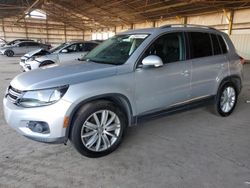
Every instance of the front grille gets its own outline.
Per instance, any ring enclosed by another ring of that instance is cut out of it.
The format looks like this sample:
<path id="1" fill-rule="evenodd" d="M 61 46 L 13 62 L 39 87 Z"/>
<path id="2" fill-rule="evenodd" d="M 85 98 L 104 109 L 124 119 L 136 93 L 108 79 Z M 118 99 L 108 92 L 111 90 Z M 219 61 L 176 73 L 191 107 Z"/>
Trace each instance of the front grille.
<path id="1" fill-rule="evenodd" d="M 17 103 L 19 98 L 22 96 L 23 92 L 14 88 L 11 86 L 9 86 L 8 91 L 6 97 L 7 95 L 7 99 L 8 99 L 13 103 Z"/>

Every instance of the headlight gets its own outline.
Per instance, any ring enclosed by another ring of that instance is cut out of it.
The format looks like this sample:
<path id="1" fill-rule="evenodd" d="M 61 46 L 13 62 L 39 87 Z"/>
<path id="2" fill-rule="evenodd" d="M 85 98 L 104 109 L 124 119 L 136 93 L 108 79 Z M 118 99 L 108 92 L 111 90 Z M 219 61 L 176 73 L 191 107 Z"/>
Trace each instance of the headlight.
<path id="1" fill-rule="evenodd" d="M 68 86 L 64 86 L 55 88 L 47 89 L 32 91 L 26 91 L 18 101 L 18 104 L 24 107 L 35 107 L 49 105 L 54 103 L 61 99 L 66 92 L 68 88 Z"/>

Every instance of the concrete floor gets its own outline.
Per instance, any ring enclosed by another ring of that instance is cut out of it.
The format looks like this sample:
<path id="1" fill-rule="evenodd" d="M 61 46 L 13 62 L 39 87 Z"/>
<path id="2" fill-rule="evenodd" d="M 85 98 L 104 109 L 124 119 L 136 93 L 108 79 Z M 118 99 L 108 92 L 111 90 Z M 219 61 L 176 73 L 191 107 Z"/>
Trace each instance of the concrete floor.
<path id="1" fill-rule="evenodd" d="M 224 118 L 216 116 L 209 111 L 207 107 L 200 108 L 155 120 L 149 121 L 136 127 L 129 128 L 123 143 L 117 151 L 105 157 L 97 159 L 91 159 L 84 157 L 77 153 L 70 143 L 66 146 L 62 145 L 50 145 L 34 142 L 23 137 L 10 128 L 4 121 L 2 107 L 0 110 L 0 187 L 22 187 L 26 188 L 33 187 L 62 187 L 111 188 L 134 188 L 138 187 L 155 188 L 250 188 L 250 105 L 245 102 L 250 99 L 250 64 L 246 64 L 244 88 L 239 98 L 239 102 L 234 112 L 230 117 Z M 19 73 L 18 57 L 8 58 L 0 55 L 0 95 L 2 100 L 6 88 L 13 77 Z"/>

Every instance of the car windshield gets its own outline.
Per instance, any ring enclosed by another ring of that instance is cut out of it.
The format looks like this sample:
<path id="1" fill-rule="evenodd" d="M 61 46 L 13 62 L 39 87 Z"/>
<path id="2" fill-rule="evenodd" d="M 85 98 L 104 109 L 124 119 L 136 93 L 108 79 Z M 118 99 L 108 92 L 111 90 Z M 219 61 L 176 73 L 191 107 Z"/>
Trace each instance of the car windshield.
<path id="1" fill-rule="evenodd" d="M 127 60 L 146 38 L 149 34 L 127 34 L 125 35 L 118 35 L 111 38 L 102 43 L 91 51 L 85 56 L 81 59 L 79 60 L 84 60 L 91 61 L 99 63 L 109 64 L 120 65 L 126 62 Z"/>
<path id="2" fill-rule="evenodd" d="M 58 50 L 59 50 L 69 44 L 67 43 L 63 43 L 49 50 L 49 52 L 53 53 L 54 52 Z"/>

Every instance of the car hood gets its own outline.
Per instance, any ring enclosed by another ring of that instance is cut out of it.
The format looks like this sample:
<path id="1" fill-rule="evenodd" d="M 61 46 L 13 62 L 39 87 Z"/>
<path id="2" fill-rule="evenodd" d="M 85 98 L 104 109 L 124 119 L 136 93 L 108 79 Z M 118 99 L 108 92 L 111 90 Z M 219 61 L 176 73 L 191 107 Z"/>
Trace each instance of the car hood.
<path id="1" fill-rule="evenodd" d="M 32 90 L 48 88 L 56 87 L 64 85 L 70 85 L 91 80 L 93 80 L 111 76 L 115 75 L 117 72 L 117 66 L 108 64 L 102 64 L 91 62 L 80 62 L 82 63 L 71 64 L 67 64 L 46 69 L 38 69 L 20 74 L 14 78 L 11 82 L 11 86 L 19 90 L 25 91 L 26 90 Z"/>
<path id="2" fill-rule="evenodd" d="M 3 50 L 11 47 L 14 47 L 10 45 L 5 45 L 1 47 L 0 48 L 1 49 Z"/>
<path id="3" fill-rule="evenodd" d="M 36 55 L 42 51 L 47 52 L 49 52 L 41 48 L 39 49 L 37 49 L 27 53 L 23 56 L 22 55 L 21 59 L 27 59 L 31 57 Z M 44 54 L 46 54 L 45 52 Z"/>

